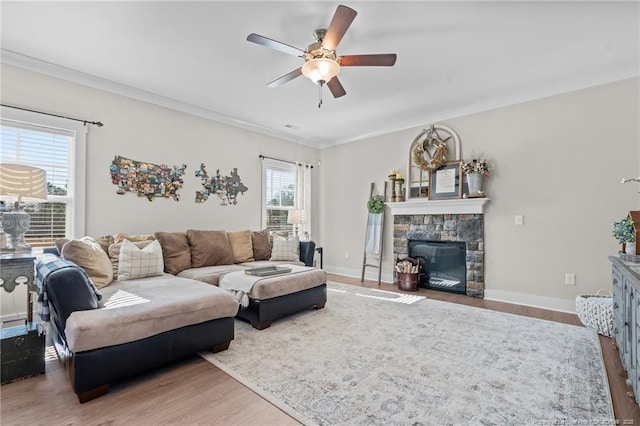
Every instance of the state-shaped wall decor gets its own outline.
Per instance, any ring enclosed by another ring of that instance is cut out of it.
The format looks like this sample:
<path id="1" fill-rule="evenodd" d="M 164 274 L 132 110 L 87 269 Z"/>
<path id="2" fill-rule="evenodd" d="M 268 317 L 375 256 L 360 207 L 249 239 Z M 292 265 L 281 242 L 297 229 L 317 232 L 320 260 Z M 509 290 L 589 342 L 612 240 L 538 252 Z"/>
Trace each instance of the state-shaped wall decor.
<path id="1" fill-rule="evenodd" d="M 217 195 L 221 201 L 221 205 L 225 206 L 230 204 L 237 205 L 237 198 L 238 194 L 243 194 L 249 189 L 242 182 L 236 167 L 231 171 L 229 176 L 222 176 L 218 168 L 215 175 L 211 176 L 207 173 L 205 164 L 202 163 L 199 170 L 195 170 L 195 176 L 201 178 L 204 191 L 196 191 L 195 202 L 200 203 L 206 202 L 210 196 Z"/>
<path id="2" fill-rule="evenodd" d="M 110 171 L 113 184 L 118 186 L 117 193 L 122 195 L 128 192 L 135 192 L 140 197 L 146 197 L 150 202 L 156 197 L 172 198 L 178 202 L 180 195 L 177 191 L 183 187 L 182 177 L 185 173 L 186 165 L 170 167 L 164 164 L 160 165 L 132 160 L 121 156 L 116 156 L 110 166 Z"/>

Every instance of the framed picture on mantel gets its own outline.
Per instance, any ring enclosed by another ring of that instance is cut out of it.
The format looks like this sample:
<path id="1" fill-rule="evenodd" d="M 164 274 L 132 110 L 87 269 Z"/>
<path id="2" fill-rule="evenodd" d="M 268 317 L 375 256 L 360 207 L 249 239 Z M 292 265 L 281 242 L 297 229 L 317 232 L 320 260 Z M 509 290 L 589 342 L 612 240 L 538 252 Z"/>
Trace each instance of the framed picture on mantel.
<path id="1" fill-rule="evenodd" d="M 454 199 L 458 199 L 462 198 L 461 161 L 449 161 L 444 163 L 444 165 L 430 173 L 429 198 L 431 200 Z"/>

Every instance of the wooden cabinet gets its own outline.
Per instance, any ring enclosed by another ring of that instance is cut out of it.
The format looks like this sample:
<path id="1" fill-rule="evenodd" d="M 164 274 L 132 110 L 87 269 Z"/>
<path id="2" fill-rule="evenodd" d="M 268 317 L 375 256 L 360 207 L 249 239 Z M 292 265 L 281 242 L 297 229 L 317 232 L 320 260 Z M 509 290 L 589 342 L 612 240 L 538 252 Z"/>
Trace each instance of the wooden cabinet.
<path id="1" fill-rule="evenodd" d="M 614 316 L 614 338 L 619 351 L 622 363 L 628 375 L 627 383 L 632 389 L 637 401 L 640 405 L 640 264 L 625 262 L 616 257 L 610 257 L 612 265 L 613 302 Z"/>
<path id="2" fill-rule="evenodd" d="M 30 292 L 36 290 L 34 279 L 34 269 L 35 257 L 30 253 L 0 254 L 0 287 L 10 294 L 19 284 L 24 284 L 28 287 L 27 292 L 27 320 L 25 325 L 3 328 L 0 332 L 0 376 L 2 384 L 43 373 L 45 372 L 45 360 L 44 356 L 45 344 L 45 335 L 38 332 L 38 327 L 32 320 L 33 311 Z"/>

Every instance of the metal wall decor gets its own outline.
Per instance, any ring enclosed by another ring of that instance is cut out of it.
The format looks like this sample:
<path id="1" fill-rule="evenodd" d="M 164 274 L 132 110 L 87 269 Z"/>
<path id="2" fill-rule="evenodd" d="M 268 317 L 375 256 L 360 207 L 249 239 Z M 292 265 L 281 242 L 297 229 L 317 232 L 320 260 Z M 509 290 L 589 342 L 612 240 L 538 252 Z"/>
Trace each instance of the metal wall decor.
<path id="1" fill-rule="evenodd" d="M 206 170 L 206 165 L 202 163 L 199 170 L 195 170 L 195 176 L 201 178 L 204 191 L 196 191 L 195 203 L 204 203 L 213 195 L 217 195 L 221 201 L 221 205 L 225 206 L 230 204 L 237 205 L 237 194 L 243 194 L 249 189 L 242 182 L 236 167 L 231 171 L 229 176 L 222 176 L 217 168 L 215 176 L 209 176 Z"/>
<path id="2" fill-rule="evenodd" d="M 110 166 L 110 172 L 113 184 L 118 186 L 116 193 L 122 195 L 128 192 L 135 192 L 140 197 L 146 197 L 150 202 L 156 197 L 172 198 L 176 201 L 179 201 L 180 195 L 177 191 L 183 187 L 182 177 L 185 173 L 186 165 L 170 167 L 164 164 L 160 165 L 132 160 L 121 156 L 116 156 Z"/>

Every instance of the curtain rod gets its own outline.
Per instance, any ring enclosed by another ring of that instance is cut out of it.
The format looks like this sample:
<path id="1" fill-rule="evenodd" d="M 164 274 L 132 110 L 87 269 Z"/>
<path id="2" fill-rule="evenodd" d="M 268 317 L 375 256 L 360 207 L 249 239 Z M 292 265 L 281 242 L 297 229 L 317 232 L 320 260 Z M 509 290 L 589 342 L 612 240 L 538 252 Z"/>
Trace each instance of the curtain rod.
<path id="1" fill-rule="evenodd" d="M 91 121 L 74 118 L 64 116 L 46 112 L 35 110 L 14 106 L 6 104 L 0 104 L 0 106 L 31 112 L 61 118 L 74 121 L 82 122 L 85 126 L 88 124 L 95 125 L 102 128 L 103 124 L 102 122 Z"/>
<path id="2" fill-rule="evenodd" d="M 267 156 L 260 154 L 259 157 L 261 159 L 270 159 L 279 161 L 291 164 L 294 164 L 299 166 L 303 166 L 302 163 L 290 161 L 272 157 Z M 315 168 L 314 167 L 313 165 L 304 165 L 305 167 Z"/>

